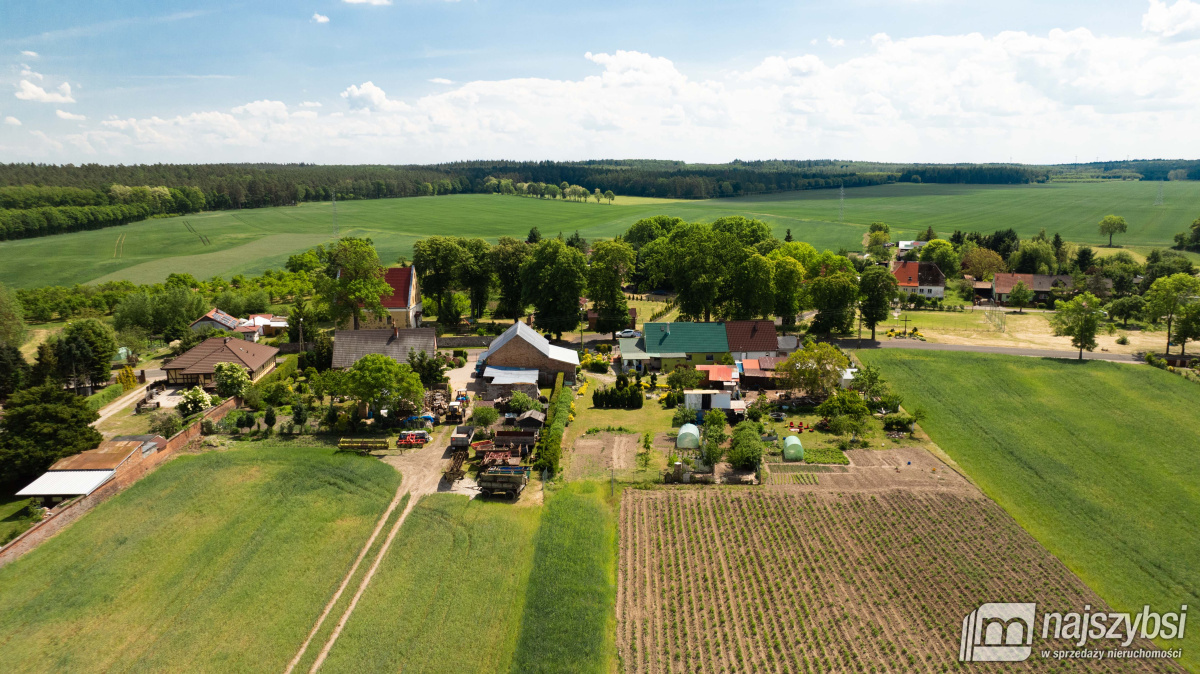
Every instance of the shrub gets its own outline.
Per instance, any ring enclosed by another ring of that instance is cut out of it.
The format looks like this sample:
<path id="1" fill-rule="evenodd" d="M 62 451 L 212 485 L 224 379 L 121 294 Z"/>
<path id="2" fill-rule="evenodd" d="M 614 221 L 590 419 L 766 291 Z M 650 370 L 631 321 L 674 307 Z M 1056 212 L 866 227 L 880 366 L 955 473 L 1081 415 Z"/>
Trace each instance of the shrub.
<path id="1" fill-rule="evenodd" d="M 865 403 L 857 392 L 846 390 L 841 390 L 820 404 L 816 409 L 817 414 L 830 418 L 848 416 L 854 419 L 861 419 L 869 416 L 870 412 Z"/>
<path id="2" fill-rule="evenodd" d="M 593 406 L 603 409 L 609 408 L 640 409 L 644 403 L 644 396 L 640 387 L 627 387 L 621 388 L 607 388 L 596 390 L 593 394 Z"/>
<path id="3" fill-rule="evenodd" d="M 1122 335 L 1116 339 L 1116 343 L 1120 345 L 1128 345 L 1129 343 L 1128 336 Z"/>
<path id="4" fill-rule="evenodd" d="M 574 393 L 571 388 L 562 386 L 563 377 L 561 372 L 556 380 L 555 394 L 550 409 L 550 417 L 553 421 L 549 424 L 549 430 L 543 432 L 539 441 L 538 458 L 534 465 L 535 469 L 547 471 L 553 475 L 557 473 L 562 451 L 561 445 L 564 432 L 569 421 Z"/>
<path id="5" fill-rule="evenodd" d="M 508 410 L 519 414 L 539 407 L 538 403 L 528 395 L 520 391 L 516 391 L 508 402 Z"/>
<path id="6" fill-rule="evenodd" d="M 693 423 L 695 420 L 695 412 L 683 407 L 677 407 L 672 419 L 672 425 L 678 427 L 688 423 Z"/>
<path id="7" fill-rule="evenodd" d="M 452 351 L 452 356 L 455 358 L 459 358 L 466 359 L 468 355 L 466 349 L 456 349 Z"/>
<path id="8" fill-rule="evenodd" d="M 498 411 L 492 407 L 476 407 L 471 417 L 471 421 L 477 426 L 484 427 L 489 427 L 498 421 L 499 415 Z"/>
<path id="9" fill-rule="evenodd" d="M 883 419 L 883 426 L 886 431 L 897 432 L 906 432 L 915 421 L 913 417 L 909 415 L 900 413 L 887 414 Z"/>
<path id="10" fill-rule="evenodd" d="M 119 398 L 124 392 L 124 387 L 119 383 L 115 383 L 96 393 L 85 398 L 87 406 L 93 410 L 98 410 Z"/>
<path id="11" fill-rule="evenodd" d="M 756 422 L 741 422 L 734 429 L 730 449 L 727 455 L 727 459 L 732 466 L 739 469 L 752 469 L 757 467 L 761 461 L 764 451 L 763 443 L 760 436 L 761 428 Z"/>
<path id="12" fill-rule="evenodd" d="M 181 400 L 177 407 L 178 413 L 185 418 L 211 407 L 211 401 L 209 396 L 200 386 L 195 386 L 187 391 L 181 396 Z"/>
<path id="13" fill-rule="evenodd" d="M 211 419 L 206 418 L 201 421 L 201 431 L 203 435 L 213 435 L 216 431 L 216 426 Z"/>
<path id="14" fill-rule="evenodd" d="M 308 420 L 308 409 L 302 402 L 294 405 L 292 412 L 292 421 L 302 433 L 305 428 Z"/>
<path id="15" fill-rule="evenodd" d="M 170 410 L 164 410 L 155 413 L 151 416 L 150 431 L 165 438 L 170 438 L 182 430 L 182 419 L 178 414 Z"/>

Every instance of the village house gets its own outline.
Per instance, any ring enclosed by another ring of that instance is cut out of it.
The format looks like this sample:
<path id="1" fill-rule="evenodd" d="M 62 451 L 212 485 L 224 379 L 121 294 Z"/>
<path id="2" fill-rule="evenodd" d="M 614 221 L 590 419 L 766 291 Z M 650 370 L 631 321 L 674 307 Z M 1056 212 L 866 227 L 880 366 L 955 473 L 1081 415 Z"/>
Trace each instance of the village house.
<path id="1" fill-rule="evenodd" d="M 260 313 L 258 314 L 251 314 L 246 321 L 257 330 L 258 335 L 271 337 L 287 332 L 289 326 L 287 316 L 278 316 L 267 313 Z"/>
<path id="2" fill-rule="evenodd" d="M 778 335 L 773 321 L 767 320 L 745 320 L 724 322 L 727 340 L 727 346 L 734 359 L 740 360 L 748 358 L 752 359 L 776 355 L 779 345 Z"/>
<path id="3" fill-rule="evenodd" d="M 213 309 L 192 323 L 190 327 L 195 331 L 210 329 L 221 330 L 238 334 L 242 338 L 251 341 L 257 341 L 262 332 L 260 328 L 248 320 L 235 317 L 217 308 Z"/>
<path id="4" fill-rule="evenodd" d="M 214 337 L 206 340 L 162 366 L 167 378 L 167 384 L 188 386 L 197 385 L 208 387 L 214 385 L 214 366 L 221 362 L 234 362 L 246 367 L 252 380 L 256 380 L 274 368 L 276 356 L 280 350 L 270 346 L 232 337 Z"/>
<path id="5" fill-rule="evenodd" d="M 900 261 L 893 264 L 892 273 L 896 279 L 901 292 L 920 295 L 929 298 L 944 298 L 946 276 L 933 262 L 920 262 Z"/>
<path id="6" fill-rule="evenodd" d="M 334 349 L 331 367 L 342 369 L 349 368 L 365 355 L 372 354 L 385 355 L 401 363 L 408 362 L 409 355 L 423 351 L 431 357 L 436 353 L 437 347 L 436 333 L 433 328 L 407 328 L 392 327 L 386 328 L 351 330 L 336 330 L 334 334 Z"/>
<path id="7" fill-rule="evenodd" d="M 928 243 L 925 241 L 920 241 L 912 240 L 910 241 L 899 241 L 897 247 L 897 257 L 903 257 L 907 252 L 918 250 Z"/>
<path id="8" fill-rule="evenodd" d="M 691 366 L 716 363 L 723 356 L 729 354 L 729 346 L 724 323 L 705 323 L 675 322 L 671 323 L 645 323 L 643 337 L 618 339 L 623 367 L 641 370 L 654 369 L 669 372 L 680 366 Z"/>
<path id="9" fill-rule="evenodd" d="M 553 345 L 545 338 L 525 323 L 516 322 L 502 334 L 494 339 L 487 350 L 478 357 L 477 372 L 486 373 L 486 368 L 511 368 L 538 371 L 541 386 L 552 386 L 558 373 L 564 373 L 564 381 L 573 383 L 579 362 L 578 351 Z"/>
<path id="10" fill-rule="evenodd" d="M 740 378 L 740 374 L 735 366 L 725 365 L 696 365 L 696 369 L 704 374 L 704 378 L 701 382 L 705 387 L 728 391 L 737 389 Z"/>
<path id="11" fill-rule="evenodd" d="M 996 273 L 993 278 L 991 284 L 991 296 L 999 304 L 1007 304 L 1012 290 L 1018 282 L 1022 282 L 1033 291 L 1033 303 L 1046 302 L 1055 289 L 1071 289 L 1074 278 L 1070 275 L 1021 274 L 1015 273 Z"/>

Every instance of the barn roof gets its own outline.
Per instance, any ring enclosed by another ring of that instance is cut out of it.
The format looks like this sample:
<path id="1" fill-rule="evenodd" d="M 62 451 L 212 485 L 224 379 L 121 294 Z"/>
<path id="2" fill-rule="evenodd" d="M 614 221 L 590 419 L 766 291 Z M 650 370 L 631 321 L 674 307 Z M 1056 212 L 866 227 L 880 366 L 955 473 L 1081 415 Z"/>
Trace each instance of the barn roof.
<path id="1" fill-rule="evenodd" d="M 410 328 L 406 329 L 383 328 L 379 329 L 347 330 L 335 330 L 332 366 L 336 368 L 349 368 L 365 355 L 372 354 L 380 354 L 388 356 L 401 363 L 407 363 L 409 353 L 423 351 L 431 357 L 436 351 L 436 334 L 433 328 Z"/>
<path id="2" fill-rule="evenodd" d="M 478 360 L 483 361 L 513 339 L 518 338 L 532 345 L 548 358 L 575 365 L 579 364 L 578 351 L 552 345 L 549 341 L 526 324 L 522 322 L 516 322 L 502 334 L 495 338 L 485 352 L 479 356 Z"/>
<path id="3" fill-rule="evenodd" d="M 775 326 L 772 320 L 749 320 L 745 321 L 731 321 L 724 323 L 729 350 L 736 352 L 755 352 L 760 351 L 775 352 L 778 347 L 778 340 Z"/>

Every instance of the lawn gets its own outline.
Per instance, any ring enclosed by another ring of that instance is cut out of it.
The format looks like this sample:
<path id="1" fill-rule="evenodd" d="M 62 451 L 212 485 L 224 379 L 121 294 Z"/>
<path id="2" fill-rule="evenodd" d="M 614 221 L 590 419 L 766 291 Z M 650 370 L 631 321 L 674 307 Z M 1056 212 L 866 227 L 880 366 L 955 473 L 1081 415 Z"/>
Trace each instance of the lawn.
<path id="1" fill-rule="evenodd" d="M 282 671 L 307 634 L 395 492 L 401 477 L 394 469 L 375 460 L 323 449 L 256 445 L 250 448 L 187 455 L 174 459 L 15 563 L 0 569 L 0 652 L 4 652 L 4 668 L 13 671 Z"/>
<path id="2" fill-rule="evenodd" d="M 1 496 L 0 501 L 0 546 L 7 540 L 11 533 L 24 528 L 24 520 L 25 508 L 31 499 L 26 497 L 8 496 Z"/>
<path id="3" fill-rule="evenodd" d="M 770 223 L 778 237 L 790 229 L 793 237 L 822 249 L 860 249 L 866 226 L 877 220 L 890 223 L 894 239 L 911 238 L 930 225 L 944 237 L 955 229 L 989 231 L 1012 226 L 1023 237 L 1030 237 L 1044 227 L 1068 240 L 1095 245 L 1108 242 L 1096 229 L 1105 214 L 1116 213 L 1127 218 L 1131 231 L 1115 240 L 1121 246 L 1166 246 L 1195 219 L 1200 183 L 1188 181 L 1165 184 L 1166 206 L 1154 207 L 1157 182 L 1111 182 L 1012 186 L 895 184 L 846 190 L 844 219 L 840 217 L 837 190 L 812 190 L 751 197 L 693 201 L 621 198 L 616 205 L 484 195 L 468 195 L 341 202 L 336 208 L 340 235 L 372 237 L 386 263 L 410 255 L 413 241 L 434 234 L 477 236 L 493 241 L 502 235 L 524 237 L 533 225 L 548 237 L 578 231 L 587 238 L 609 238 L 626 230 L 638 218 L 664 213 L 693 221 L 709 221 L 729 214 L 755 217 Z M 297 206 L 213 212 L 149 220 L 120 227 L 0 243 L 0 283 L 21 287 L 121 279 L 142 283 L 160 282 L 171 272 L 188 272 L 199 278 L 258 273 L 267 268 L 281 268 L 289 255 L 332 238 L 332 204 L 306 203 Z M 212 242 L 207 246 L 182 224 L 185 220 Z M 127 236 L 120 257 L 115 257 L 114 244 L 119 236 Z"/>
<path id="4" fill-rule="evenodd" d="M 573 484 L 549 497 L 546 507 L 529 507 L 442 494 L 426 496 L 414 507 L 378 571 L 323 666 L 321 671 L 474 671 L 478 672 L 517 671 L 605 672 L 614 666 L 613 625 L 615 571 L 615 520 L 595 484 Z"/>
<path id="5" fill-rule="evenodd" d="M 922 406 L 929 414 L 922 427 L 989 495 L 1118 611 L 1139 611 L 1145 603 L 1162 612 L 1200 604 L 1200 568 L 1195 563 L 1200 553 L 1200 430 L 1200 386 L 1155 368 L 1094 361 L 1081 362 L 965 353 L 892 350 L 859 351 L 861 361 L 879 366 L 904 398 L 907 410 Z M 1200 633 L 1189 631 L 1183 645 L 1184 663 L 1194 670 L 1200 667 Z"/>

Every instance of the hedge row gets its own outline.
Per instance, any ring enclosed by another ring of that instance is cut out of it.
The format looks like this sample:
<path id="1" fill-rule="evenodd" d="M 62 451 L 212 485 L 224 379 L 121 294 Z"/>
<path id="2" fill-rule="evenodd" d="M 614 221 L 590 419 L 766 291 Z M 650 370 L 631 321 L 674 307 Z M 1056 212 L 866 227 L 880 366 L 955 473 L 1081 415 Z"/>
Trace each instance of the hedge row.
<path id="1" fill-rule="evenodd" d="M 574 393 L 571 388 L 563 386 L 563 375 L 561 372 L 557 377 L 548 412 L 547 422 L 541 436 L 538 454 L 538 459 L 534 466 L 539 471 L 548 470 L 552 475 L 558 473 L 562 452 L 562 441 L 565 429 L 569 421 L 570 411 Z"/>
<path id="2" fill-rule="evenodd" d="M 105 206 L 77 206 L 45 207 L 26 209 L 0 209 L 0 240 L 6 240 L 37 237 L 78 231 L 99 229 L 147 219 L 153 214 L 153 210 L 148 204 L 122 204 Z"/>
<path id="3" fill-rule="evenodd" d="M 91 410 L 98 410 L 118 399 L 124 393 L 124 389 L 122 385 L 118 383 L 114 383 L 104 389 L 85 398 L 85 402 Z"/>

